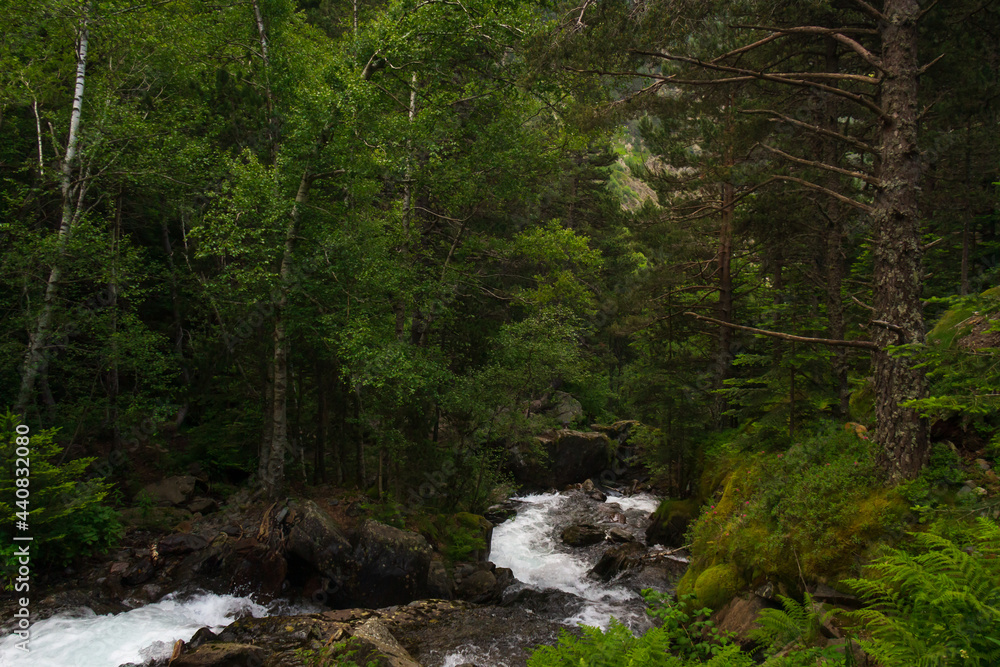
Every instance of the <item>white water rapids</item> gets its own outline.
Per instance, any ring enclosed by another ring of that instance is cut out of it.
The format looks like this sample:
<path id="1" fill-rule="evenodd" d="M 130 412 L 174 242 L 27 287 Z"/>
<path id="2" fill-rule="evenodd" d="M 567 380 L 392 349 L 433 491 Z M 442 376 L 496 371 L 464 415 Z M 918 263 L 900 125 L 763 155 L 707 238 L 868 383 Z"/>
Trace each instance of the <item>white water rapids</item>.
<path id="1" fill-rule="evenodd" d="M 250 614 L 256 617 L 268 615 L 268 608 L 253 602 L 250 598 L 202 593 L 187 597 L 170 595 L 158 602 L 117 614 L 97 615 L 86 607 L 74 613 L 62 613 L 31 625 L 30 652 L 26 653 L 14 647 L 20 638 L 13 636 L 0 640 L 0 667 L 115 667 L 129 663 L 142 663 L 151 659 L 168 658 L 177 639 L 189 640 L 200 627 L 207 627 L 214 632 L 218 632 L 240 615 Z"/>
<path id="2" fill-rule="evenodd" d="M 520 582 L 510 592 L 527 589 L 561 591 L 553 609 L 544 616 L 569 627 L 581 623 L 607 629 L 613 616 L 635 630 L 645 629 L 644 602 L 638 594 L 622 586 L 597 581 L 586 576 L 606 546 L 571 548 L 561 542 L 561 530 L 580 521 L 605 522 L 614 511 L 624 515 L 626 523 L 616 523 L 641 541 L 650 514 L 657 508 L 657 498 L 643 493 L 630 497 L 610 497 L 604 505 L 575 492 L 568 494 L 539 494 L 519 498 L 518 515 L 493 529 L 491 560 L 499 567 L 509 567 Z M 267 608 L 246 597 L 201 593 L 190 595 L 171 595 L 158 602 L 118 614 L 99 615 L 85 608 L 34 623 L 31 627 L 30 655 L 14 648 L 19 638 L 12 636 L 0 639 L 0 667 L 111 667 L 169 657 L 176 639 L 189 640 L 199 628 L 206 627 L 217 633 L 239 616 L 252 615 L 311 613 L 317 609 Z M 507 653 L 499 646 L 465 646 L 437 658 L 443 667 L 452 667 L 468 662 L 504 667 Z M 532 645 L 527 639 L 520 646 Z"/>

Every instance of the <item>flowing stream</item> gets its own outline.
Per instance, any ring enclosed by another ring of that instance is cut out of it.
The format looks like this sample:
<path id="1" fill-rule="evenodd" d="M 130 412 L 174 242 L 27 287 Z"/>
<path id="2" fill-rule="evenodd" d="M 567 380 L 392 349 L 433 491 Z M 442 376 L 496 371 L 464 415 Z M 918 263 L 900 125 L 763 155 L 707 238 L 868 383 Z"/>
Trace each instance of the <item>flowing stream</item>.
<path id="1" fill-rule="evenodd" d="M 58 614 L 31 626 L 30 654 L 19 650 L 15 647 L 20 638 L 13 636 L 0 640 L 0 667 L 110 667 L 170 657 L 174 642 L 178 639 L 188 640 L 203 626 L 217 633 L 237 618 L 248 615 L 259 617 L 275 612 L 296 613 L 294 609 L 263 606 L 246 597 L 199 593 L 191 595 L 171 594 L 158 602 L 117 614 L 98 615 L 86 608 Z"/>
<path id="2" fill-rule="evenodd" d="M 638 633 L 648 626 L 641 595 L 627 586 L 595 580 L 586 575 L 611 543 L 575 548 L 563 544 L 560 535 L 567 526 L 582 522 L 608 528 L 619 526 L 640 541 L 658 500 L 653 496 L 611 497 L 604 504 L 579 491 L 561 494 L 540 494 L 517 498 L 518 515 L 494 528 L 491 559 L 499 567 L 510 567 L 519 582 L 506 591 L 504 605 L 478 609 L 484 623 L 503 629 L 502 633 L 485 633 L 493 639 L 433 651 L 419 658 L 429 667 L 455 667 L 464 663 L 505 667 L 524 664 L 523 648 L 554 640 L 556 627 L 573 627 L 581 623 L 606 629 L 613 616 Z M 17 636 L 0 639 L 0 667 L 116 667 L 169 657 L 176 639 L 189 640 L 199 628 L 207 627 L 216 633 L 236 619 L 248 615 L 312 613 L 318 609 L 293 608 L 284 603 L 265 607 L 246 597 L 200 593 L 183 595 L 172 594 L 158 602 L 117 614 L 97 615 L 88 608 L 62 613 L 31 625 L 30 655 L 16 649 Z M 537 619 L 535 625 L 522 619 Z"/>
<path id="3" fill-rule="evenodd" d="M 494 528 L 490 559 L 499 567 L 510 567 L 519 583 L 504 595 L 512 606 L 520 605 L 519 599 L 536 599 L 540 594 L 552 600 L 538 612 L 563 625 L 570 627 L 583 624 L 607 629 L 613 617 L 638 633 L 649 627 L 643 598 L 637 592 L 614 582 L 603 583 L 586 575 L 608 547 L 607 543 L 582 548 L 563 545 L 560 535 L 565 528 L 575 523 L 590 522 L 603 526 L 618 525 L 642 542 L 650 514 L 657 508 L 658 498 L 647 494 L 639 494 L 629 497 L 610 497 L 602 504 L 580 492 L 532 495 L 520 498 L 517 516 Z M 509 648 L 499 642 L 492 646 L 463 646 L 443 657 L 442 667 L 453 667 L 467 663 L 500 667 L 523 663 L 509 659 Z M 520 636 L 521 647 L 537 644 L 537 638 Z"/>

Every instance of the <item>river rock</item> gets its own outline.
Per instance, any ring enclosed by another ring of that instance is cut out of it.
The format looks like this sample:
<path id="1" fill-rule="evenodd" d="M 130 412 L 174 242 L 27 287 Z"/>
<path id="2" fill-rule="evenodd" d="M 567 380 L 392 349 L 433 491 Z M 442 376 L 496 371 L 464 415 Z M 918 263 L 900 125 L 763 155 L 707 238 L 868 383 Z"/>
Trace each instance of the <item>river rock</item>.
<path id="1" fill-rule="evenodd" d="M 357 569 L 357 578 L 351 581 L 350 592 L 351 598 L 360 606 L 377 608 L 406 603 L 426 596 L 428 575 L 431 559 L 431 549 L 424 537 L 416 533 L 402 530 L 368 519 L 361 528 L 358 545 L 354 553 Z"/>
<path id="2" fill-rule="evenodd" d="M 578 547 L 588 546 L 599 543 L 604 541 L 606 532 L 602 529 L 592 524 L 574 524 L 564 529 L 561 535 L 562 541 L 569 546 Z"/>
<path id="3" fill-rule="evenodd" d="M 350 577 L 353 567 L 353 554 L 350 542 L 330 516 L 321 507 L 311 500 L 291 504 L 293 524 L 287 538 L 287 552 L 304 561 L 322 575 L 330 579 L 337 588 L 344 586 Z"/>
<path id="4" fill-rule="evenodd" d="M 600 559 L 591 570 L 591 574 L 605 581 L 609 581 L 622 571 L 636 567 L 640 562 L 642 556 L 646 551 L 646 547 L 637 542 L 629 542 L 609 549 L 602 555 Z"/>
<path id="5" fill-rule="evenodd" d="M 607 436 L 597 432 L 585 432 L 563 429 L 537 437 L 535 447 L 524 443 L 511 447 L 508 463 L 516 482 L 531 488 L 564 487 L 580 480 L 598 476 L 609 467 L 611 460 L 611 445 Z M 544 458 L 536 455 L 538 447 L 545 452 Z"/>
<path id="6" fill-rule="evenodd" d="M 160 540 L 157 546 L 158 553 L 162 556 L 185 554 L 205 548 L 209 543 L 205 538 L 188 533 L 175 533 Z"/>
<path id="7" fill-rule="evenodd" d="M 497 583 L 496 577 L 491 572 L 484 570 L 479 570 L 464 578 L 457 588 L 456 594 L 459 598 L 473 602 L 480 602 L 490 597 L 493 593 Z"/>
<path id="8" fill-rule="evenodd" d="M 153 562 L 150 557 L 145 557 L 131 565 L 128 570 L 122 578 L 122 583 L 129 586 L 137 586 L 149 580 L 155 572 L 155 567 Z"/>
<path id="9" fill-rule="evenodd" d="M 361 644 L 368 644 L 374 656 L 369 657 L 364 654 L 364 649 L 359 650 L 359 656 L 363 664 L 372 657 L 377 659 L 380 667 L 421 667 L 399 643 L 380 619 L 372 618 L 355 628 L 352 635 L 357 640 L 361 640 Z"/>
<path id="10" fill-rule="evenodd" d="M 199 497 L 193 499 L 187 506 L 187 508 L 190 512 L 195 513 L 207 514 L 214 511 L 218 508 L 218 504 L 214 499 L 203 497 Z"/>
<path id="11" fill-rule="evenodd" d="M 170 662 L 170 667 L 246 667 L 254 665 L 263 665 L 267 652 L 264 648 L 250 644 L 228 643 L 209 643 L 197 648 L 193 653 L 183 654 Z"/>
<path id="12" fill-rule="evenodd" d="M 428 574 L 427 584 L 428 594 L 434 598 L 446 600 L 450 600 L 454 597 L 455 587 L 455 583 L 452 577 L 448 573 L 445 564 L 441 561 L 435 560 L 430 563 Z"/>
<path id="13" fill-rule="evenodd" d="M 155 504 L 180 506 L 190 500 L 195 490 L 197 479 L 191 475 L 169 477 L 159 482 L 151 483 L 142 489 Z"/>
<path id="14" fill-rule="evenodd" d="M 636 538 L 626 530 L 618 526 L 614 526 L 609 529 L 606 532 L 607 539 L 615 543 L 621 543 L 634 542 Z"/>

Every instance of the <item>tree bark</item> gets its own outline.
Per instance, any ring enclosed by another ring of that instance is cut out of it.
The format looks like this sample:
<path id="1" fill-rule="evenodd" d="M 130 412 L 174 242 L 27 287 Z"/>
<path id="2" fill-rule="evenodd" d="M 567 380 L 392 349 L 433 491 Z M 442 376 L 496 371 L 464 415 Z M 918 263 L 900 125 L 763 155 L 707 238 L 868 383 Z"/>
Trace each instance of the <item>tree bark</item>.
<path id="1" fill-rule="evenodd" d="M 273 334 L 274 350 L 273 363 L 273 393 L 271 407 L 271 436 L 268 445 L 267 462 L 260 481 L 269 497 L 276 498 L 282 491 L 284 484 L 284 455 L 288 447 L 288 417 L 287 410 L 289 342 L 286 333 L 285 321 L 289 290 L 291 285 L 293 256 L 301 209 L 307 203 L 311 180 L 307 171 L 303 171 L 286 230 L 284 248 L 279 273 L 280 285 L 280 295 L 275 306 L 275 322 Z"/>
<path id="2" fill-rule="evenodd" d="M 35 330 L 29 338 L 28 350 L 25 355 L 23 374 L 15 411 L 23 415 L 32 400 L 36 381 L 46 362 L 45 353 L 49 340 L 59 283 L 62 273 L 61 261 L 65 254 L 66 247 L 73 228 L 79 216 L 80 204 L 85 187 L 83 181 L 74 183 L 74 170 L 79 147 L 80 127 L 85 88 L 87 60 L 89 41 L 89 19 L 90 7 L 89 2 L 84 9 L 84 14 L 77 32 L 76 72 L 70 124 L 65 153 L 60 165 L 61 219 L 58 234 L 56 256 L 47 281 L 42 309 L 38 317 Z"/>
<path id="3" fill-rule="evenodd" d="M 874 269 L 874 317 L 899 328 L 906 343 L 924 343 L 921 293 L 922 273 L 922 246 L 919 232 L 918 197 L 921 167 L 917 144 L 918 64 L 918 22 L 920 8 L 916 0 L 886 0 L 883 12 L 886 19 L 881 31 L 883 78 L 881 105 L 884 111 L 880 131 L 880 182 L 872 212 Z M 883 327 L 874 327 L 871 335 L 878 348 L 873 354 L 876 409 L 875 440 L 882 446 L 881 465 L 891 483 L 914 478 L 928 459 L 927 426 L 915 410 L 900 406 L 905 401 L 922 398 L 926 392 L 924 373 L 905 358 L 891 356 L 885 348 L 899 343 L 899 332 Z"/>

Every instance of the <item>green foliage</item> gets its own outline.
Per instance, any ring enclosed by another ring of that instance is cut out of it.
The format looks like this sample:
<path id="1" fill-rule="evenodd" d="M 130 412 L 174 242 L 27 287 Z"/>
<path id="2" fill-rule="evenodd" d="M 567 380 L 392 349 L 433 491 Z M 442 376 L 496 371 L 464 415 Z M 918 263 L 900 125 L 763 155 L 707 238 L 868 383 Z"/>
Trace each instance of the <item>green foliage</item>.
<path id="1" fill-rule="evenodd" d="M 751 433 L 726 433 L 730 441 L 718 446 L 705 468 L 703 492 L 709 499 L 691 529 L 693 578 L 719 562 L 737 563 L 750 580 L 765 575 L 797 588 L 802 573 L 811 580 L 852 574 L 856 558 L 897 526 L 907 508 L 898 493 L 885 490 L 877 473 L 874 448 L 864 435 L 834 424 L 787 449 L 749 449 L 760 444 Z"/>
<path id="2" fill-rule="evenodd" d="M 751 638 L 760 641 L 772 649 L 776 650 L 793 643 L 802 648 L 813 647 L 819 638 L 822 625 L 833 615 L 833 611 L 822 612 L 821 606 L 815 602 L 810 594 L 805 592 L 801 603 L 787 596 L 778 596 L 783 609 L 764 608 L 757 617 L 758 628 L 751 632 Z"/>
<path id="3" fill-rule="evenodd" d="M 117 512 L 103 503 L 111 486 L 100 477 L 85 478 L 87 468 L 96 459 L 90 458 L 76 459 L 63 462 L 63 449 L 55 442 L 56 432 L 52 430 L 32 432 L 19 442 L 14 428 L 21 420 L 9 412 L 0 416 L 0 518 L 5 546 L 11 544 L 11 535 L 16 521 L 26 521 L 30 529 L 16 534 L 32 536 L 33 563 L 66 564 L 79 555 L 105 551 L 116 544 L 121 534 L 121 526 Z M 16 570 L 17 560 L 11 557 L 12 550 L 6 548 L 0 565 L 5 578 Z M 17 457 L 16 450 L 26 442 L 30 453 L 28 457 Z M 25 487 L 28 491 L 27 498 L 19 499 L 15 491 Z M 30 470 L 29 476 L 15 476 L 15 469 Z M 29 482 L 26 487 L 17 482 L 26 478 Z"/>
<path id="4" fill-rule="evenodd" d="M 931 532 L 912 534 L 914 543 L 911 549 L 886 549 L 884 554 L 870 565 L 868 576 L 847 581 L 870 606 L 848 615 L 861 625 L 867 638 L 859 641 L 864 650 L 888 667 L 940 667 L 954 665 L 994 666 L 1000 659 L 1000 525 L 981 517 L 977 523 L 978 531 L 966 545 Z"/>

